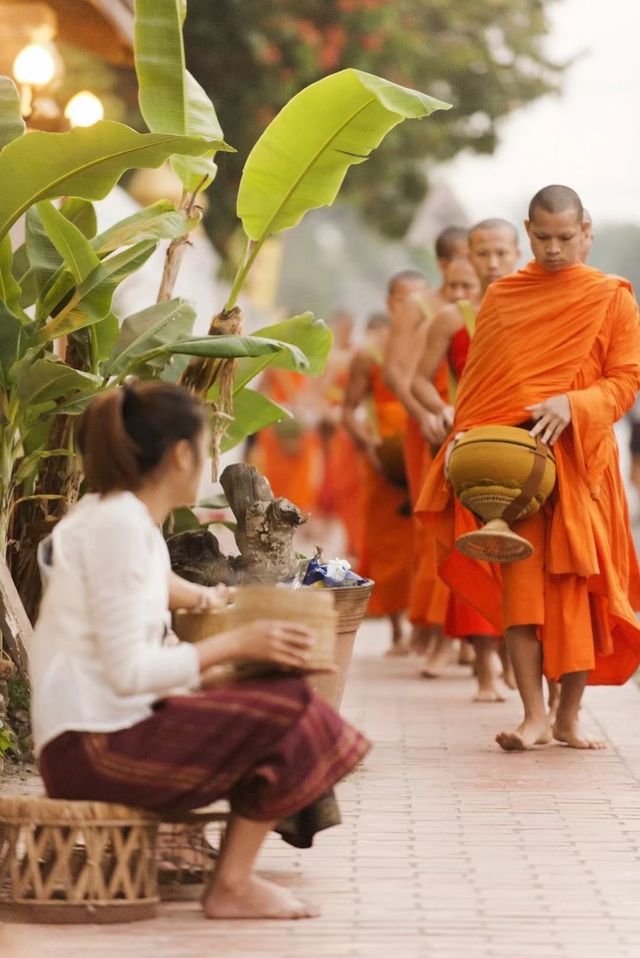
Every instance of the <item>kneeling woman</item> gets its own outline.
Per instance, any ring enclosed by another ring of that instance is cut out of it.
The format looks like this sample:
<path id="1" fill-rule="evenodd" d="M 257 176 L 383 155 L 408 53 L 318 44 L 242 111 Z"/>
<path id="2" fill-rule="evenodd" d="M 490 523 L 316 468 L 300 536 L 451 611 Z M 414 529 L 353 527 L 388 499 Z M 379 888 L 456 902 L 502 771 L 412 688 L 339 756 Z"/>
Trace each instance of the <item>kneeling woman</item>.
<path id="1" fill-rule="evenodd" d="M 202 903 L 208 917 L 308 917 L 316 912 L 285 889 L 257 877 L 252 870 L 260 845 L 276 822 L 312 804 L 357 764 L 369 748 L 366 740 L 311 691 L 304 679 L 289 675 L 239 682 L 229 687 L 197 691 L 202 673 L 212 666 L 237 660 L 269 661 L 285 666 L 304 666 L 312 639 L 305 627 L 274 621 L 261 621 L 193 644 L 166 644 L 169 608 L 203 609 L 226 603 L 225 588 L 205 589 L 174 576 L 160 528 L 172 509 L 195 501 L 209 436 L 203 407 L 184 390 L 169 384 L 143 384 L 115 389 L 92 401 L 81 422 L 79 438 L 86 476 L 92 491 L 53 530 L 46 565 L 47 585 L 33 643 L 31 662 L 35 746 L 47 792 L 53 798 L 118 802 L 160 811 L 184 811 L 227 797 L 233 810 L 218 869 Z"/>

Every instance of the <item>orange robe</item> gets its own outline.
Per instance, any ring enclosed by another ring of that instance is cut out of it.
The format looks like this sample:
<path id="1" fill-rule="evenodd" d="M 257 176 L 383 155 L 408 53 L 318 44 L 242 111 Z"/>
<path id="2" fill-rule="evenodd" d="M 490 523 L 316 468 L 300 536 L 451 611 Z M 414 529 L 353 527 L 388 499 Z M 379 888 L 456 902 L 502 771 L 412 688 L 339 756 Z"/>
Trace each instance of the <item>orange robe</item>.
<path id="1" fill-rule="evenodd" d="M 419 522 L 414 521 L 413 552 L 414 559 L 408 610 L 409 619 L 412 624 L 422 626 L 437 625 L 444 626 L 450 595 L 449 589 L 437 574 L 436 540 Z M 418 422 L 409 415 L 405 443 L 405 457 L 411 502 L 415 506 L 426 475 L 433 461 L 433 456 L 429 445 L 422 436 Z M 438 370 L 434 383 L 441 397 L 448 396 L 448 370 L 446 360 Z"/>
<path id="2" fill-rule="evenodd" d="M 411 545 L 413 522 L 406 491 L 392 484 L 367 461 L 363 461 L 364 491 L 363 514 L 363 536 L 358 570 L 360 574 L 373 579 L 376 583 L 369 607 L 369 615 L 376 617 L 404 611 L 407 607 L 412 564 Z M 383 439 L 403 434 L 406 428 L 406 413 L 402 405 L 384 383 L 380 364 L 374 363 L 371 370 L 371 394 L 376 433 Z"/>
<path id="3" fill-rule="evenodd" d="M 352 558 L 357 557 L 362 537 L 362 510 L 359 506 L 362 493 L 360 460 L 361 454 L 352 438 L 344 427 L 338 425 L 325 430 L 323 435 L 324 461 L 323 481 L 318 504 L 323 514 L 337 517 L 343 525 L 346 539 L 346 555 Z M 342 407 L 349 374 L 349 365 L 337 371 L 327 389 L 324 398 L 327 404 L 334 407 Z"/>
<path id="4" fill-rule="evenodd" d="M 275 496 L 287 498 L 303 511 L 312 512 L 316 507 L 322 475 L 322 457 L 321 442 L 316 432 L 300 425 L 296 435 L 285 434 L 292 424 L 285 422 L 282 429 L 276 426 L 262 430 L 258 435 L 253 460 L 256 466 L 267 478 Z M 285 370 L 270 370 L 266 379 L 264 391 L 274 401 L 286 407 L 292 404 L 296 396 L 307 384 L 304 374 Z"/>
<path id="5" fill-rule="evenodd" d="M 418 514 L 437 537 L 440 553 L 439 572 L 455 591 L 485 615 L 500 633 L 508 624 L 537 624 L 546 676 L 555 681 L 568 672 L 588 670 L 593 684 L 621 684 L 633 674 L 640 662 L 640 626 L 634 612 L 640 608 L 640 575 L 619 468 L 613 425 L 632 405 L 640 384 L 640 327 L 637 307 L 627 283 L 580 264 L 552 273 L 532 262 L 524 269 L 493 284 L 484 296 L 467 364 L 458 393 L 453 434 L 486 424 L 517 425 L 530 417 L 525 407 L 565 392 L 570 398 L 572 421 L 554 447 L 557 465 L 557 486 L 543 513 L 516 525 L 516 530 L 536 542 L 533 559 L 500 567 L 473 561 L 454 549 L 454 538 L 478 526 L 477 520 L 455 499 L 444 475 L 444 447 L 428 473 L 418 504 Z"/>

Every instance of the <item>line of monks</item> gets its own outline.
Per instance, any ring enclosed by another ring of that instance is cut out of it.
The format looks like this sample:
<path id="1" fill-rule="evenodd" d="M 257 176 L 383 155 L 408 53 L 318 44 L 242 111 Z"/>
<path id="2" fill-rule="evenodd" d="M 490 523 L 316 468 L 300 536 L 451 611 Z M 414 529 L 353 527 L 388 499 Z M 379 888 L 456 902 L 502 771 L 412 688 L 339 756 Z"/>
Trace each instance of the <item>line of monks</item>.
<path id="1" fill-rule="evenodd" d="M 566 186 L 549 186 L 538 192 L 531 202 L 525 224 L 534 259 L 523 269 L 516 269 L 521 258 L 517 228 L 501 218 L 486 219 L 468 231 L 451 226 L 437 238 L 436 255 L 443 281 L 435 291 L 418 270 L 403 270 L 389 281 L 386 316 L 372 319 L 366 346 L 353 354 L 345 316 L 336 318 L 337 349 L 323 382 L 323 424 L 317 430 L 299 428 L 289 452 L 309 458 L 311 443 L 318 459 L 310 472 L 320 479 L 315 506 L 342 517 L 358 571 L 377 581 L 370 613 L 391 619 L 394 652 L 404 651 L 403 613 L 412 623 L 411 645 L 423 652 L 422 676 L 439 677 L 458 654 L 454 639 L 475 652 L 476 702 L 503 702 L 506 685 L 519 690 L 524 714 L 519 728 L 499 732 L 495 740 L 505 750 L 524 750 L 558 741 L 575 748 L 598 749 L 604 744 L 583 734 L 578 716 L 586 683 L 624 683 L 640 665 L 640 574 L 618 462 L 613 425 L 634 403 L 640 384 L 640 324 L 637 305 L 629 283 L 587 266 L 593 227 L 578 195 Z M 454 548 L 456 537 L 478 527 L 478 521 L 454 496 L 446 476 L 447 457 L 462 434 L 478 425 L 520 425 L 554 448 L 558 477 L 553 497 L 537 515 L 516 524 L 516 531 L 535 547 L 531 558 L 501 565 L 472 561 Z M 311 509 L 308 483 L 289 458 L 286 491 L 264 458 L 261 464 L 276 491 Z M 298 383 L 299 420 L 313 405 Z M 287 442 L 286 426 L 279 437 L 261 437 L 260 443 Z M 549 682 L 549 702 L 543 694 L 543 674 Z"/>

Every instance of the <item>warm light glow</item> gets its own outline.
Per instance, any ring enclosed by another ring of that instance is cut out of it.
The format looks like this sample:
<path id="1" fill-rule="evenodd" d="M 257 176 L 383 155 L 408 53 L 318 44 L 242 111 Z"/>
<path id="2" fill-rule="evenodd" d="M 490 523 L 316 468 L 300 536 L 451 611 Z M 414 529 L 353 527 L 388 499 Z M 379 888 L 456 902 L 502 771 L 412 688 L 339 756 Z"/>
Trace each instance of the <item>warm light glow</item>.
<path id="1" fill-rule="evenodd" d="M 66 105 L 64 112 L 65 117 L 68 119 L 72 127 L 85 127 L 93 125 L 104 117 L 104 109 L 102 103 L 99 98 L 89 91 L 81 91 L 73 96 Z"/>
<path id="2" fill-rule="evenodd" d="M 46 86 L 54 77 L 56 70 L 56 62 L 53 54 L 49 48 L 40 44 L 30 44 L 21 50 L 16 57 L 13 66 L 13 74 L 18 84 L 34 87 Z"/>

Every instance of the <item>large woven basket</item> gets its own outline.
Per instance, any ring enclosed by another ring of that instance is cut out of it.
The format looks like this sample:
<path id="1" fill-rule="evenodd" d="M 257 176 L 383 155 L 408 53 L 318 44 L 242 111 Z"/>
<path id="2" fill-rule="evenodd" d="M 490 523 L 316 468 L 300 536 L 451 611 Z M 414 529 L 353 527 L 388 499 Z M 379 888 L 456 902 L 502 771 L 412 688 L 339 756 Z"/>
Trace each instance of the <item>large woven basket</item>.
<path id="1" fill-rule="evenodd" d="M 159 818 L 140 809 L 111 803 L 55 800 L 46 798 L 4 797 L 0 799 L 0 913 L 3 917 L 32 922 L 111 922 L 139 920 L 156 916 L 158 899 L 155 848 Z"/>
<path id="2" fill-rule="evenodd" d="M 457 549 L 472 558 L 497 562 L 508 562 L 525 558 L 532 554 L 533 548 L 528 541 L 510 529 L 511 523 L 524 519 L 538 512 L 553 490 L 556 479 L 555 460 L 549 448 L 521 427 L 487 426 L 472 429 L 463 435 L 453 449 L 448 466 L 448 478 L 462 504 L 486 523 L 483 528 L 460 537 L 456 543 Z"/>
<path id="3" fill-rule="evenodd" d="M 250 585 L 237 588 L 234 604 L 224 611 L 199 613 L 178 612 L 174 617 L 174 628 L 181 641 L 197 642 L 209 636 L 245 625 L 260 619 L 289 621 L 305 625 L 312 631 L 315 639 L 309 663 L 305 671 L 312 672 L 325 670 L 334 666 L 336 651 L 336 633 L 338 617 L 330 590 L 302 589 L 297 590 L 259 585 Z M 271 663 L 267 666 L 257 663 L 238 663 L 231 668 L 236 677 L 261 674 L 267 669 L 272 672 L 275 668 Z M 221 676 L 229 673 L 229 669 L 220 669 Z"/>
<path id="4" fill-rule="evenodd" d="M 310 679 L 311 686 L 328 702 L 336 709 L 340 708 L 351 662 L 357 632 L 366 614 L 374 583 L 371 579 L 361 585 L 336 587 L 322 590 L 332 595 L 338 617 L 335 659 L 337 670 L 332 673 L 314 675 Z"/>

